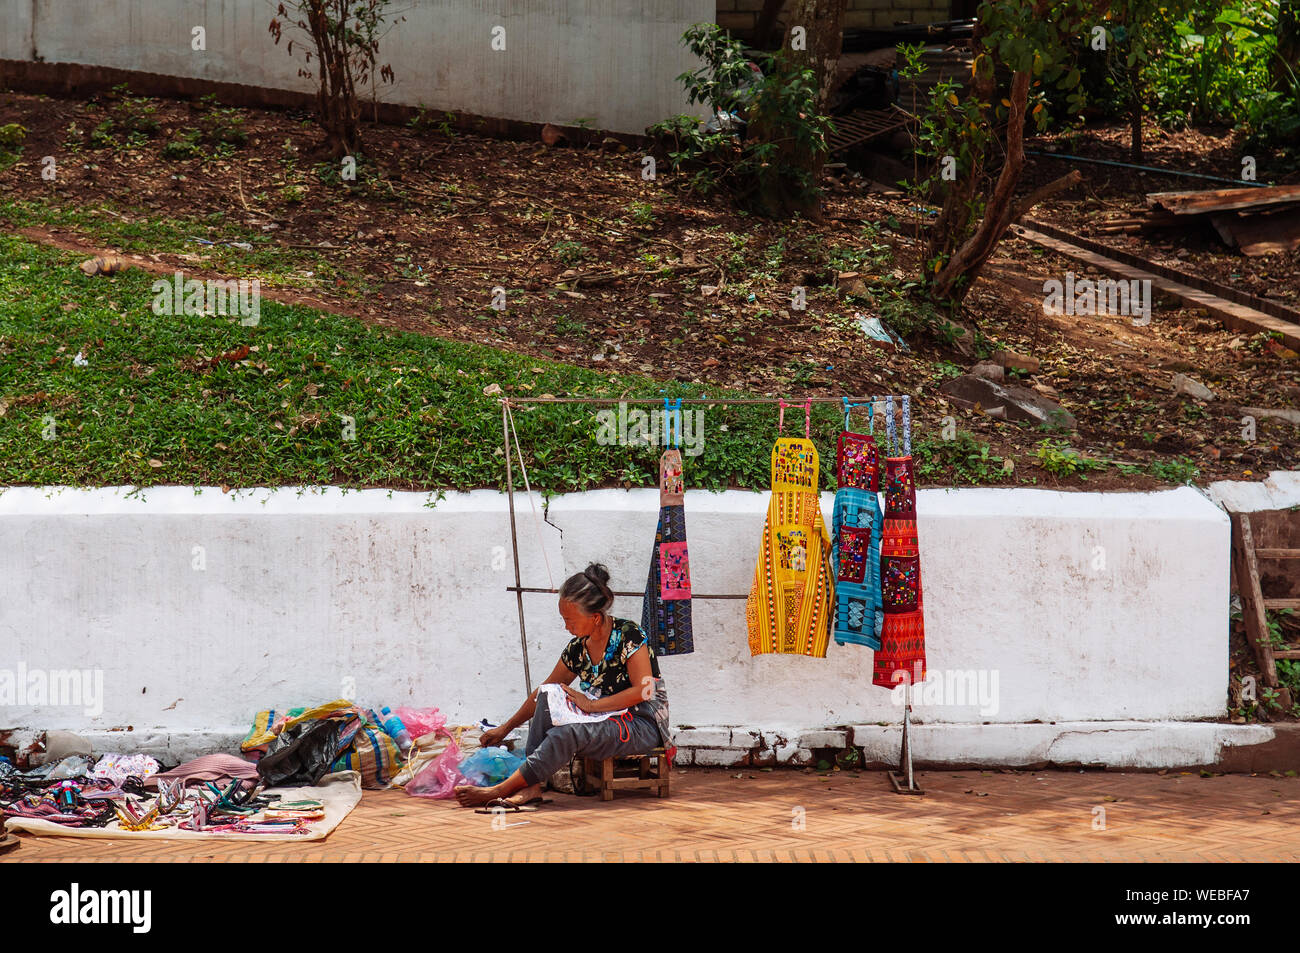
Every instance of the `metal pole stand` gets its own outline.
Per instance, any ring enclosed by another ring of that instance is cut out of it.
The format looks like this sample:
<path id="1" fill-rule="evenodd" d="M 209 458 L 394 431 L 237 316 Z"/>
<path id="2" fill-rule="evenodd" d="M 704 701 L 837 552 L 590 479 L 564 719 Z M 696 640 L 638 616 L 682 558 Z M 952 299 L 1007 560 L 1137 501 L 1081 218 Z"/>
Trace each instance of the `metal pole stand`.
<path id="1" fill-rule="evenodd" d="M 925 793 L 915 782 L 913 771 L 909 732 L 911 705 L 911 681 L 909 677 L 905 692 L 905 704 L 899 770 L 895 772 L 889 772 L 889 779 L 895 793 L 910 795 L 921 795 Z"/>

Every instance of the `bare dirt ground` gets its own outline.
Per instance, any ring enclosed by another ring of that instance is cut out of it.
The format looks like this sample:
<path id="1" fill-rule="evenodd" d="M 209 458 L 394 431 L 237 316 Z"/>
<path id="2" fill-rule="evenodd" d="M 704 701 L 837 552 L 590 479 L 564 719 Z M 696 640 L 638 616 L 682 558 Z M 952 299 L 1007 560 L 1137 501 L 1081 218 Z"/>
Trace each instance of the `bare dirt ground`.
<path id="1" fill-rule="evenodd" d="M 897 300 L 917 273 L 920 244 L 903 234 L 918 217 L 913 199 L 883 194 L 849 175 L 831 180 L 823 222 L 772 223 L 737 211 L 722 198 L 702 199 L 680 190 L 682 177 L 665 172 L 646 182 L 638 152 L 493 140 L 441 130 L 433 120 L 418 127 L 370 127 L 356 182 L 339 181 L 337 165 L 318 152 L 319 134 L 302 115 L 240 109 L 249 141 L 221 156 L 205 144 L 201 158 L 167 158 L 165 143 L 211 119 L 211 105 L 151 100 L 156 132 L 129 137 L 132 108 L 116 96 L 86 102 L 0 93 L 0 125 L 17 122 L 28 130 L 23 155 L 0 174 L 0 202 L 30 202 L 22 222 L 0 210 L 0 227 L 84 251 L 105 247 L 94 233 L 101 222 L 115 228 L 116 246 L 149 253 L 154 265 L 200 271 L 213 263 L 201 242 L 178 251 L 176 236 L 255 240 L 282 263 L 276 292 L 383 325 L 481 343 L 606 371 L 777 395 L 912 393 L 917 434 L 936 431 L 947 414 L 997 454 L 1031 459 L 1044 434 L 952 407 L 937 386 L 974 362 L 920 329 L 907 335 L 912 353 L 894 353 L 869 344 L 847 319 Z M 1079 266 L 1016 239 L 1008 239 L 968 297 L 965 320 L 1003 347 L 1035 356 L 1042 367 L 1023 382 L 1051 389 L 1080 424 L 1070 443 L 1082 452 L 1143 467 L 1160 460 L 1188 460 L 1200 470 L 1196 481 L 1255 478 L 1300 465 L 1296 427 L 1261 418 L 1255 441 L 1243 440 L 1240 406 L 1300 407 L 1300 363 L 1174 302 L 1159 302 L 1151 325 L 1135 328 L 1125 317 L 1044 315 L 1043 282 Z M 1203 235 L 1166 235 L 1157 246 L 1147 237 L 1110 236 L 1136 252 L 1295 305 L 1300 291 L 1300 255 L 1245 259 Z M 1057 197 L 1032 215 L 1085 235 L 1098 219 L 1142 206 L 1144 191 L 1214 186 L 1082 165 L 1085 187 Z M 1232 152 L 1222 137 L 1190 133 L 1152 143 L 1147 163 L 1231 176 Z M 1034 481 L 1043 486 L 1143 489 L 1164 482 L 1160 476 L 1106 470 L 1068 477 L 1029 465 Z M 1122 132 L 1105 131 L 1068 145 L 1074 150 L 1124 159 Z M 1180 371 L 1211 387 L 1218 399 L 1207 403 L 1173 393 L 1172 376 Z M 1067 162 L 1035 161 L 1024 187 L 1064 174 Z M 171 247 L 148 248 L 160 218 L 177 219 Z M 847 298 L 835 276 L 858 271 L 869 294 Z M 39 161 L 50 154 L 60 163 L 57 182 L 42 180 Z M 794 286 L 808 287 L 808 310 L 790 309 Z M 489 307 L 496 287 L 508 291 L 505 311 Z M 1024 463 L 1016 471 L 984 482 L 1024 482 Z"/>

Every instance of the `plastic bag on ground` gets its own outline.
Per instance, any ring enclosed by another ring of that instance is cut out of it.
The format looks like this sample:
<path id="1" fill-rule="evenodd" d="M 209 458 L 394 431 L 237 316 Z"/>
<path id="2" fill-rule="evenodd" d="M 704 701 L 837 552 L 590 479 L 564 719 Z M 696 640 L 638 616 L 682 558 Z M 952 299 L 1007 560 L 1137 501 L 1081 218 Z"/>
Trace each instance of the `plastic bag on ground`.
<path id="1" fill-rule="evenodd" d="M 425 766 L 405 785 L 405 791 L 412 796 L 434 799 L 448 799 L 454 796 L 454 788 L 458 785 L 470 783 L 457 769 L 461 756 L 460 750 L 453 739 L 439 757 Z"/>
<path id="2" fill-rule="evenodd" d="M 524 763 L 524 759 L 503 746 L 493 746 L 475 751 L 459 765 L 460 772 L 474 784 L 480 786 L 493 785 L 505 780 Z"/>
<path id="3" fill-rule="evenodd" d="M 399 707 L 392 710 L 402 721 L 413 739 L 419 739 L 425 735 L 445 728 L 447 719 L 436 707 L 420 709 Z"/>

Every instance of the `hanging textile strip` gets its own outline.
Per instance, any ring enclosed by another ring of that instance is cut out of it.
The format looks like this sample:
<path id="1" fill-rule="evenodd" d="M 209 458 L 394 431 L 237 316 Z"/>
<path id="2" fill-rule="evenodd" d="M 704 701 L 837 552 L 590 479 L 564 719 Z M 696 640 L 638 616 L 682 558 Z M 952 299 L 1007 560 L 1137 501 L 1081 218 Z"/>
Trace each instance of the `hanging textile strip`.
<path id="1" fill-rule="evenodd" d="M 871 415 L 870 434 L 858 434 L 849 430 L 851 404 L 844 399 L 844 429 L 839 438 L 837 452 L 837 491 L 833 507 L 832 564 L 836 568 L 835 587 L 836 608 L 830 622 L 835 643 L 864 645 L 874 650 L 881 649 L 880 635 L 883 623 L 880 583 L 882 516 L 877 497 L 879 474 L 879 454 L 874 438 L 874 411 Z"/>
<path id="2" fill-rule="evenodd" d="M 886 457 L 884 487 L 885 503 L 881 542 L 881 586 L 883 617 L 881 645 L 874 658 L 873 684 L 891 689 L 905 680 L 917 685 L 925 680 L 926 668 L 922 591 L 917 527 L 914 470 L 910 450 L 910 399 L 906 395 L 902 398 L 903 426 L 901 456 L 895 433 L 893 397 L 887 398 L 886 407 L 888 435 L 892 456 Z"/>
<path id="3" fill-rule="evenodd" d="M 829 638 L 828 618 L 832 610 L 833 574 L 830 564 L 830 540 L 822 517 L 818 496 L 819 463 L 816 448 L 810 439 L 778 437 L 771 454 L 772 491 L 765 520 L 760 553 L 746 607 L 748 638 L 752 655 L 774 653 L 824 658 Z M 810 430 L 806 406 L 806 433 Z"/>
<path id="4" fill-rule="evenodd" d="M 641 627 L 649 639 L 656 656 L 693 653 L 690 574 L 684 508 L 684 483 L 681 450 L 669 447 L 660 457 L 660 511 L 644 597 Z M 665 399 L 666 433 L 671 403 Z M 676 400 L 675 413 L 680 414 L 681 398 Z M 680 416 L 678 416 L 676 432 L 680 441 Z"/>

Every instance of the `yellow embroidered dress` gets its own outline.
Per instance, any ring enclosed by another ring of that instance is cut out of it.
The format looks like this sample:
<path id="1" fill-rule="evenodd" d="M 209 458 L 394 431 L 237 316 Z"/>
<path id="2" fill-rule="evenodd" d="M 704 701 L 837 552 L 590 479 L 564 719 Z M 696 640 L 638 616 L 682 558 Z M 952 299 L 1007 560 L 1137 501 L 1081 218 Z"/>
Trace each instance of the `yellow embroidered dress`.
<path id="1" fill-rule="evenodd" d="M 833 576 L 830 571 L 830 539 L 820 510 L 818 488 L 819 463 L 817 451 L 810 439 L 780 437 L 772 450 L 772 492 L 765 521 L 761 548 L 746 609 L 751 655 L 770 653 L 793 654 L 824 658 L 826 653 L 833 596 Z"/>

